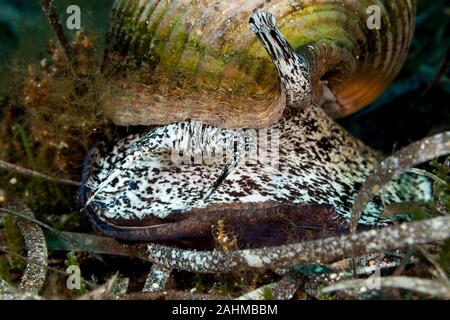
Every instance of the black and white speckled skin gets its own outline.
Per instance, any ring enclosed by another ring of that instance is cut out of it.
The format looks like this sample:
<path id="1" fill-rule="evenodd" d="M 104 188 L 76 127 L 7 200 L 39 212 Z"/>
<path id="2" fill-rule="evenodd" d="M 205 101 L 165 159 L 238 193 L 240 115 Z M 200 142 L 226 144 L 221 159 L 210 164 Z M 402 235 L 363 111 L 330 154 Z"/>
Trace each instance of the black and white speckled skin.
<path id="1" fill-rule="evenodd" d="M 339 217 L 349 219 L 352 205 L 358 189 L 372 171 L 379 160 L 375 153 L 337 124 L 320 108 L 311 103 L 311 83 L 306 62 L 297 55 L 275 26 L 274 18 L 270 14 L 260 13 L 252 17 L 250 24 L 271 56 L 279 72 L 283 91 L 286 95 L 287 103 L 283 118 L 280 122 L 262 131 L 215 128 L 196 121 L 189 121 L 157 127 L 146 134 L 130 136 L 119 141 L 108 153 L 97 156 L 92 165 L 92 170 L 86 180 L 84 188 L 95 192 L 85 204 L 91 206 L 101 220 L 114 221 L 130 221 L 131 225 L 140 226 L 140 221 L 152 217 L 167 220 L 196 208 L 205 208 L 212 205 L 218 205 L 272 202 L 302 204 L 331 204 Z M 428 199 L 431 195 L 431 185 L 424 180 L 405 175 L 399 184 L 391 184 L 385 191 L 387 203 L 415 199 Z M 184 152 L 188 157 L 202 155 L 207 157 L 224 150 L 234 155 L 227 163 L 236 162 L 224 180 L 217 183 L 225 168 L 225 163 L 217 164 L 212 163 L 190 164 L 176 163 L 173 158 L 173 150 Z M 260 140 L 267 132 L 268 154 L 279 158 L 276 164 L 259 157 L 257 163 L 243 163 L 246 154 L 261 150 Z M 383 224 L 378 218 L 380 210 L 379 199 L 369 205 L 360 221 L 363 225 Z M 214 185 L 218 188 L 211 192 Z"/>
<path id="2" fill-rule="evenodd" d="M 223 164 L 174 164 L 169 149 L 161 149 L 136 160 L 126 169 L 119 169 L 120 174 L 97 194 L 95 203 L 101 207 L 108 208 L 103 213 L 107 219 L 139 220 L 152 216 L 164 219 L 182 212 L 215 204 L 275 201 L 283 203 L 312 204 L 332 204 L 339 215 L 348 219 L 356 192 L 377 163 L 377 158 L 374 153 L 340 127 L 319 108 L 312 107 L 305 110 L 286 110 L 284 120 L 268 129 L 269 142 L 271 130 L 280 132 L 278 170 L 269 162 L 259 161 L 255 164 L 241 163 L 237 167 L 210 197 L 206 202 L 202 200 L 204 194 L 214 183 L 223 168 Z M 140 141 L 141 135 L 134 135 L 119 141 L 108 154 L 97 158 L 93 167 L 93 172 L 85 184 L 94 191 L 107 177 L 110 172 L 121 167 L 136 143 Z M 378 220 L 379 208 L 373 203 L 362 218 L 361 224 L 375 224 Z M 413 198 L 426 199 L 431 193 L 430 185 L 422 182 L 409 194 Z M 401 192 L 394 195 L 394 186 L 392 191 L 387 193 L 389 201 L 405 201 L 409 199 L 408 195 Z M 172 141 L 168 136 L 153 137 L 154 144 L 167 145 L 167 140 Z M 268 152 L 276 151 L 277 146 L 269 146 Z M 162 131 L 169 126 L 157 128 Z M 411 186 L 414 179 L 410 176 Z"/>

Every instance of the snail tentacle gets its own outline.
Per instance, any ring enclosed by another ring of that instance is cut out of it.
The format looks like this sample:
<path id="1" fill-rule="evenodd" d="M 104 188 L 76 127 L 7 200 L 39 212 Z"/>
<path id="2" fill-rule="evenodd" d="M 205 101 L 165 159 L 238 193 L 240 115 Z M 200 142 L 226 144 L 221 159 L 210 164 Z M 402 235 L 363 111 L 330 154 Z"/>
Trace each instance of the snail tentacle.
<path id="1" fill-rule="evenodd" d="M 302 56 L 297 54 L 293 48 L 276 26 L 276 19 L 271 13 L 265 12 L 257 12 L 249 20 L 250 26 L 250 30 L 254 32 L 270 56 L 278 72 L 279 77 L 286 95 L 288 105 L 300 107 L 308 106 L 312 104 L 312 84 L 306 60 Z"/>

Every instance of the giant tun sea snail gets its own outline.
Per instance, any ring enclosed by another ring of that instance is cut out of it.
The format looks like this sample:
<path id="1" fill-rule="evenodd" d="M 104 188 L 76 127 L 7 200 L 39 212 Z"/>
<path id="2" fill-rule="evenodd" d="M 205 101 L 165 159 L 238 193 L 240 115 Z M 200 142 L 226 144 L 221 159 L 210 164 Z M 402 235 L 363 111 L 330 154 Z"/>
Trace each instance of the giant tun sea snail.
<path id="1" fill-rule="evenodd" d="M 187 112 L 181 114 L 176 110 L 164 120 L 150 114 L 147 122 L 161 124 L 146 133 L 129 136 L 119 141 L 111 148 L 103 150 L 95 149 L 87 157 L 80 194 L 87 214 L 100 231 L 117 239 L 145 241 L 178 241 L 201 239 L 204 246 L 214 245 L 214 233 L 211 227 L 222 221 L 240 246 L 257 246 L 278 244 L 303 238 L 313 238 L 342 231 L 346 228 L 354 198 L 359 188 L 380 160 L 375 152 L 354 138 L 335 122 L 319 104 L 325 100 L 321 93 L 334 91 L 332 104 L 341 110 L 332 114 L 346 115 L 351 108 L 357 109 L 377 96 L 397 72 L 409 46 L 414 23 L 415 1 L 397 0 L 378 4 L 384 9 L 385 35 L 364 29 L 359 22 L 345 17 L 363 12 L 367 1 L 352 1 L 348 6 L 356 11 L 351 14 L 346 5 L 338 5 L 333 1 L 306 1 L 304 7 L 290 10 L 295 22 L 282 21 L 286 30 L 291 22 L 296 26 L 311 23 L 328 23 L 326 17 L 340 28 L 332 32 L 324 28 L 322 37 L 315 36 L 314 42 L 307 35 L 308 44 L 292 46 L 276 26 L 274 16 L 266 12 L 251 13 L 255 8 L 249 4 L 242 7 L 236 17 L 241 19 L 242 11 L 247 9 L 250 28 L 270 56 L 280 81 L 275 104 L 266 99 L 268 108 L 278 108 L 274 114 L 280 114 L 268 120 L 266 111 L 254 111 L 252 105 L 224 110 L 227 114 L 220 114 L 210 109 L 196 111 L 196 116 L 190 113 L 192 100 L 186 97 Z M 429 181 L 416 176 L 404 175 L 383 192 L 385 203 L 430 198 L 432 190 Z M 116 24 L 122 15 L 139 16 L 134 22 L 147 21 L 150 26 L 161 5 L 169 6 L 165 15 L 172 14 L 176 24 L 181 0 L 164 4 L 150 1 L 133 2 L 119 0 L 114 13 Z M 361 220 L 362 225 L 378 225 L 386 223 L 378 217 L 381 209 L 379 197 L 367 207 Z M 194 15 L 197 19 L 187 20 L 191 32 L 218 12 L 207 10 L 199 16 L 193 8 L 184 15 L 188 17 Z M 243 51 L 242 56 L 256 51 L 254 44 L 246 48 L 241 45 L 251 43 L 246 30 L 236 41 L 235 47 Z M 204 160 L 199 163 L 177 163 L 172 156 L 180 151 L 188 158 L 200 156 Z M 261 160 L 260 153 L 265 136 L 268 155 L 277 156 L 277 165 Z M 285 11 L 287 1 L 272 1 L 275 14 Z M 229 155 L 223 163 L 205 161 L 223 151 Z M 343 28 L 356 37 L 343 42 Z M 133 40 L 134 30 L 129 38 L 128 48 L 136 47 L 137 40 Z M 155 70 L 164 70 L 164 55 L 160 50 L 161 60 Z M 233 9 L 220 12 L 226 17 L 232 17 Z M 256 152 L 257 161 L 243 161 Z M 158 29 L 150 29 L 153 37 L 160 37 Z M 319 81 L 328 71 L 330 81 Z M 360 47 L 356 58 L 350 48 Z M 113 34 L 118 32 L 119 26 L 112 26 Z M 292 28 L 287 37 L 296 35 Z M 205 68 L 200 60 L 199 72 Z M 265 126 L 265 131 L 252 129 Z M 165 18 L 160 16 L 160 23 L 164 24 Z M 173 32 L 181 32 L 175 26 Z M 212 36 L 208 41 L 218 40 Z M 387 49 L 380 52 L 381 45 Z"/>

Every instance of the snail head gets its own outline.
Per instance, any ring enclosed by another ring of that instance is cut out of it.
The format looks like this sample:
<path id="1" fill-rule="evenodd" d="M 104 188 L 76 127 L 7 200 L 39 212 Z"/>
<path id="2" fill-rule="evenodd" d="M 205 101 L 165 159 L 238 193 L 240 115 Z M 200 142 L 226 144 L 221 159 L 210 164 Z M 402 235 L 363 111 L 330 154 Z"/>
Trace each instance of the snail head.
<path id="1" fill-rule="evenodd" d="M 269 32 L 276 29 L 276 20 L 273 14 L 272 14 L 268 12 L 257 12 L 250 17 L 249 22 L 250 26 L 250 30 L 253 32 L 258 33 L 263 32 L 261 33 Z"/>

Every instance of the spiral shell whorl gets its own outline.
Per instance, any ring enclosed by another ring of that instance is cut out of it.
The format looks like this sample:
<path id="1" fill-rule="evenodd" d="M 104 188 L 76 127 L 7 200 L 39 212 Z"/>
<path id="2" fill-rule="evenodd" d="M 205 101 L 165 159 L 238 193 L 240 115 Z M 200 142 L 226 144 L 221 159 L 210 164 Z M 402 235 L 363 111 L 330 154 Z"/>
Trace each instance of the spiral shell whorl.
<path id="1" fill-rule="evenodd" d="M 317 101 L 322 94 L 320 80 L 325 81 L 334 93 L 340 106 L 338 117 L 347 115 L 369 104 L 386 88 L 396 75 L 404 61 L 411 40 L 414 27 L 415 0 L 395 0 L 391 1 L 369 0 L 336 1 L 326 0 L 292 1 L 246 1 L 242 0 L 222 1 L 183 1 L 117 0 L 112 14 L 109 39 L 112 46 L 112 51 L 145 66 L 150 76 L 146 84 L 124 83 L 125 93 L 111 100 L 106 111 L 117 124 L 162 124 L 193 118 L 222 127 L 265 127 L 279 120 L 282 114 L 283 98 L 280 94 L 276 72 L 269 58 L 254 35 L 249 31 L 247 22 L 253 11 L 268 11 L 277 16 L 277 25 L 292 45 L 308 59 Z M 366 25 L 368 15 L 366 11 L 370 5 L 378 5 L 381 9 L 381 30 L 369 30 Z"/>

